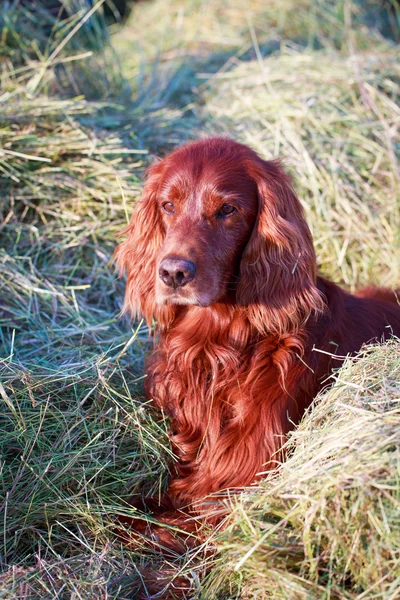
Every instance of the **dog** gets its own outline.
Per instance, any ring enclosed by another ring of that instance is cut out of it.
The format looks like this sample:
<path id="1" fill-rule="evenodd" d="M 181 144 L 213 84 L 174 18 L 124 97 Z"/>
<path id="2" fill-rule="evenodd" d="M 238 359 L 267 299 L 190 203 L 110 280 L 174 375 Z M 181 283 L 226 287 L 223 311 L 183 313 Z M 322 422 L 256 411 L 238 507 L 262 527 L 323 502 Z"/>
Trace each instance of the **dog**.
<path id="1" fill-rule="evenodd" d="M 177 524 L 179 506 L 206 506 L 202 502 L 216 492 L 250 485 L 283 459 L 281 448 L 287 434 L 300 420 L 306 409 L 347 355 L 355 354 L 366 342 L 381 341 L 400 334 L 400 309 L 395 292 L 371 286 L 351 295 L 333 283 L 317 275 L 315 250 L 302 207 L 288 175 L 277 160 L 265 161 L 248 147 L 229 139 L 217 137 L 193 142 L 183 146 L 149 168 L 142 198 L 124 232 L 126 239 L 116 248 L 116 261 L 120 272 L 128 274 L 123 311 L 133 317 L 144 317 L 150 327 L 155 320 L 157 336 L 154 349 L 147 361 L 146 395 L 171 419 L 171 442 L 178 458 L 162 506 L 171 522 Z"/>

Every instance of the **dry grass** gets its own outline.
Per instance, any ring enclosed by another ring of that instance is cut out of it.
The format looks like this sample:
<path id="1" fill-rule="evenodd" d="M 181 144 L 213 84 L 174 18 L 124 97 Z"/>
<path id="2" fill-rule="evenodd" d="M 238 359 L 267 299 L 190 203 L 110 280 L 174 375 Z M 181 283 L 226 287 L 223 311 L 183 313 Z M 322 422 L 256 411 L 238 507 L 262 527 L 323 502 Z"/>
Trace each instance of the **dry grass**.
<path id="1" fill-rule="evenodd" d="M 141 175 L 154 154 L 161 154 L 190 137 L 224 132 L 248 143 L 265 156 L 283 155 L 294 175 L 312 225 L 322 270 L 351 287 L 371 279 L 385 284 L 399 283 L 399 247 L 398 112 L 399 74 L 396 46 L 365 26 L 365 12 L 346 2 L 235 2 L 163 2 L 159 0 L 136 5 L 127 26 L 114 34 L 114 51 L 100 17 L 91 28 L 84 24 L 86 12 L 79 9 L 70 19 L 59 23 L 50 15 L 3 3 L 0 10 L 0 371 L 2 412 L 0 418 L 0 555 L 1 559 L 0 598 L 134 598 L 140 581 L 138 570 L 142 564 L 157 564 L 158 556 L 126 551 L 114 537 L 113 515 L 134 513 L 125 502 L 131 493 L 161 493 L 172 460 L 163 416 L 153 413 L 142 397 L 143 359 L 149 345 L 147 328 L 117 318 L 124 290 L 109 263 L 118 232 L 122 229 L 142 189 Z M 387 452 L 388 418 L 397 418 L 394 407 L 386 414 L 374 408 L 385 393 L 393 405 L 395 362 L 399 360 L 397 345 L 378 348 L 344 372 L 350 386 L 337 385 L 315 411 L 311 436 L 309 417 L 292 439 L 293 457 L 277 479 L 238 500 L 232 524 L 218 542 L 222 553 L 205 587 L 198 583 L 197 572 L 203 568 L 194 554 L 173 560 L 170 567 L 181 570 L 193 583 L 193 593 L 207 598 L 254 597 L 320 598 L 393 597 L 397 579 L 380 579 L 388 564 L 397 569 L 393 541 L 397 531 L 385 498 L 398 494 L 398 484 L 377 490 L 372 484 L 367 465 L 381 466 L 383 486 L 389 481 L 394 455 Z M 356 463 L 357 447 L 323 447 L 331 416 L 321 412 L 331 398 L 335 422 L 357 435 L 383 441 L 367 447 L 369 457 Z M 286 485 L 309 485 L 295 477 L 306 453 L 316 478 L 299 501 L 280 496 Z M 341 478 L 335 494 L 327 474 L 339 475 L 347 459 L 358 484 L 346 489 Z M 322 530 L 324 502 L 336 507 L 335 520 Z M 269 539 L 271 506 L 277 512 L 275 538 Z M 356 511 L 353 520 L 350 504 L 362 509 L 370 501 L 370 518 Z M 355 406 L 353 380 L 362 402 L 362 420 Z M 326 471 L 325 453 L 329 448 L 333 467 Z M 237 572 L 232 569 L 250 549 L 249 555 Z M 334 547 L 335 526 L 344 534 Z M 279 523 L 286 514 L 292 534 Z M 360 532 L 366 526 L 370 550 Z M 376 387 L 366 386 L 366 371 Z M 264 540 L 253 551 L 255 538 Z"/>
<path id="2" fill-rule="evenodd" d="M 335 385 L 319 398 L 288 442 L 289 458 L 277 474 L 241 496 L 234 506 L 230 524 L 220 537 L 220 557 L 204 592 L 204 598 L 214 597 L 215 590 L 228 592 L 230 597 L 257 598 L 352 599 L 397 598 L 400 592 L 399 509 L 400 505 L 399 471 L 400 445 L 400 345 L 398 340 L 385 345 L 366 348 L 357 359 L 349 360 L 337 375 Z"/>
<path id="3" fill-rule="evenodd" d="M 400 185 L 398 149 L 400 142 L 400 68 L 397 49 L 383 45 L 374 49 L 350 54 L 321 51 L 315 53 L 289 50 L 252 64 L 242 63 L 226 74 L 216 75 L 207 87 L 205 112 L 221 130 L 242 140 L 268 158 L 282 157 L 295 178 L 297 189 L 305 207 L 307 218 L 312 229 L 321 270 L 334 279 L 352 287 L 371 281 L 390 286 L 397 286 L 400 279 Z"/>

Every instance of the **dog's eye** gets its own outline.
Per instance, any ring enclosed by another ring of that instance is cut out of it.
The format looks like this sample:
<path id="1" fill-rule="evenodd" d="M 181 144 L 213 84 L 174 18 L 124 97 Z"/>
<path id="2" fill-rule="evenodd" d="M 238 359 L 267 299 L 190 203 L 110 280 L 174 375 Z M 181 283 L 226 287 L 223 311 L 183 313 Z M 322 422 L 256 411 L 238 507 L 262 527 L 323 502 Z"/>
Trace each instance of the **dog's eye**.
<path id="1" fill-rule="evenodd" d="M 175 211 L 175 207 L 173 203 L 171 202 L 164 202 L 162 205 L 162 209 L 168 214 L 173 214 Z"/>
<path id="2" fill-rule="evenodd" d="M 220 210 L 217 216 L 222 217 L 228 216 L 235 213 L 238 210 L 233 206 L 228 204 L 224 204 L 220 209 Z"/>

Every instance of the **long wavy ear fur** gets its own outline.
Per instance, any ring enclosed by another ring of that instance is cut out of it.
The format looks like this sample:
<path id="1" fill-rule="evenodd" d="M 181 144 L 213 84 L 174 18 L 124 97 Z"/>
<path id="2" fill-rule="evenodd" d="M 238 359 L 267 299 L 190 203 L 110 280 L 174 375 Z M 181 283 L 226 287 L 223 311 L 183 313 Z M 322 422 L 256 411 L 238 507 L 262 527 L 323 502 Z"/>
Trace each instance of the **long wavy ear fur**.
<path id="1" fill-rule="evenodd" d="M 281 334 L 298 330 L 305 322 L 312 312 L 322 312 L 325 306 L 321 295 L 316 286 L 316 259 L 311 234 L 304 217 L 303 209 L 293 189 L 291 179 L 283 170 L 278 161 L 264 161 L 258 158 L 249 162 L 248 168 L 257 185 L 259 206 L 258 218 L 252 234 L 243 254 L 240 267 L 240 278 L 237 294 L 237 303 L 246 307 L 250 322 L 263 334 L 274 333 Z"/>
<path id="2" fill-rule="evenodd" d="M 114 259 L 120 274 L 127 274 L 127 282 L 124 302 L 122 312 L 130 314 L 132 318 L 143 316 L 150 327 L 154 317 L 159 327 L 163 328 L 168 326 L 174 315 L 174 309 L 170 306 L 157 306 L 155 298 L 156 259 L 159 250 L 163 243 L 165 235 L 157 204 L 157 194 L 160 177 L 163 171 L 163 162 L 151 166 L 147 173 L 147 178 L 142 197 L 135 210 L 128 226 L 119 234 L 128 236 L 114 251 Z"/>

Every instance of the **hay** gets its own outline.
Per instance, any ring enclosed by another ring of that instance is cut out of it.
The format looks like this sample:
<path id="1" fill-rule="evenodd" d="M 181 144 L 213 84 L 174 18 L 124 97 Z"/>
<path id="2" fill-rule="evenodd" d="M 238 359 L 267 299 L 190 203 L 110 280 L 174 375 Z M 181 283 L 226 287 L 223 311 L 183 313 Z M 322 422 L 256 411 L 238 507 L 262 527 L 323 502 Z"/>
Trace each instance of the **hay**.
<path id="1" fill-rule="evenodd" d="M 306 210 L 306 216 L 313 232 L 317 255 L 322 272 L 352 288 L 370 281 L 395 287 L 400 280 L 399 137 L 400 110 L 398 105 L 400 76 L 398 49 L 383 45 L 353 55 L 325 52 L 286 51 L 257 63 L 243 63 L 226 74 L 216 75 L 205 94 L 206 102 L 205 112 L 211 123 L 217 123 L 219 130 L 233 135 L 251 146 L 267 158 L 280 156 L 294 176 L 298 192 Z"/>
<path id="2" fill-rule="evenodd" d="M 372 278 L 381 283 L 396 283 L 399 217 L 396 181 L 398 68 L 394 50 L 373 30 L 349 22 L 341 2 L 300 3 L 251 1 L 182 3 L 157 1 L 135 5 L 128 25 L 114 36 L 116 52 L 110 46 L 107 31 L 85 27 L 82 9 L 60 23 L 50 14 L 28 10 L 18 2 L 0 5 L 0 372 L 2 409 L 0 419 L 0 515 L 1 597 L 64 597 L 135 598 L 140 580 L 139 569 L 144 563 L 157 570 L 160 558 L 140 550 L 129 552 L 118 543 L 113 532 L 114 514 L 137 514 L 125 504 L 130 493 L 161 494 L 167 478 L 166 464 L 173 463 L 163 415 L 153 413 L 142 397 L 143 360 L 148 348 L 148 328 L 118 319 L 124 285 L 117 281 L 109 261 L 120 232 L 141 192 L 141 174 L 153 157 L 194 136 L 223 132 L 249 143 L 265 155 L 284 153 L 296 178 L 313 228 L 324 271 L 353 284 Z M 227 544 L 232 525 L 225 537 L 227 551 L 204 589 L 197 576 L 206 566 L 195 553 L 171 559 L 168 569 L 189 577 L 193 584 L 189 597 L 202 593 L 209 598 L 257 592 L 261 598 L 270 585 L 263 560 L 252 575 L 250 568 L 261 550 L 254 551 L 237 573 L 231 569 L 254 544 L 246 532 L 243 547 Z M 284 546 L 274 564 L 290 599 L 308 590 L 320 599 L 332 588 L 350 599 L 375 576 L 365 570 L 362 581 L 326 575 L 324 557 L 312 544 L 306 555 L 299 528 Z M 271 501 L 269 483 L 259 489 L 266 499 L 244 497 L 234 510 L 259 532 L 265 533 L 259 517 Z M 349 32 L 359 59 L 362 79 L 382 118 L 363 100 L 348 51 Z M 345 569 L 340 558 L 343 548 L 329 548 L 336 569 Z M 265 71 L 274 77 L 273 94 L 265 86 Z M 363 20 L 363 10 L 350 5 L 352 18 Z M 381 514 L 373 504 L 372 519 L 379 521 Z M 315 570 L 302 570 L 308 560 Z M 205 80 L 217 72 L 210 86 Z M 247 578 L 255 575 L 253 589 Z M 294 569 L 283 569 L 284 560 Z M 333 153 L 337 168 L 329 162 Z"/>
<path id="3" fill-rule="evenodd" d="M 87 3 L 83 0 L 63 0 L 62 4 L 69 9 L 57 11 L 46 9 L 46 3 L 39 0 L 34 0 L 24 3 L 18 1 L 4 2 L 0 4 L 0 90 L 11 93 L 11 98 L 15 93 L 14 84 L 24 85 L 28 83 L 27 89 L 31 94 L 43 89 L 47 93 L 68 96 L 84 93 L 87 98 L 119 97 L 126 89 L 126 83 L 123 78 L 118 60 L 109 43 L 110 39 L 105 23 L 102 6 L 104 0 L 94 3 L 93 10 L 87 11 Z"/>
<path id="4" fill-rule="evenodd" d="M 291 434 L 287 447 L 290 457 L 278 474 L 246 493 L 233 508 L 233 518 L 225 532 L 219 536 L 220 562 L 210 576 L 203 598 L 214 597 L 215 591 L 229 593 L 230 597 L 257 598 L 369 598 L 394 599 L 400 595 L 400 499 L 399 476 L 400 441 L 400 342 L 395 340 L 384 345 L 366 348 L 357 358 L 348 360 L 336 376 L 335 386 L 319 397 L 298 428 Z"/>
<path id="5" fill-rule="evenodd" d="M 148 329 L 118 319 L 123 290 L 109 262 L 117 234 L 126 224 L 131 205 L 140 193 L 140 177 L 149 155 L 139 138 L 144 129 L 142 112 L 128 121 L 118 85 L 111 85 L 112 77 L 120 77 L 117 62 L 110 66 L 111 54 L 88 52 L 85 46 L 66 45 L 53 61 L 48 59 L 60 45 L 60 37 L 42 35 L 36 14 L 16 12 L 13 4 L 1 25 L 3 41 L 13 37 L 9 55 L 3 62 L 0 104 L 0 399 L 2 406 L 0 418 L 1 556 L 0 596 L 5 597 L 61 597 L 67 593 L 100 597 L 136 589 L 138 558 L 130 552 L 127 556 L 115 539 L 113 520 L 116 513 L 133 514 L 126 501 L 133 493 L 158 494 L 165 484 L 166 464 L 172 460 L 163 416 L 145 408 L 142 391 L 143 358 L 148 346 Z M 21 27 L 33 20 L 38 40 L 48 39 L 47 56 L 27 45 Z M 78 96 L 68 97 L 75 86 L 79 86 L 85 70 L 76 58 L 84 55 L 96 88 L 86 78 Z M 107 96 L 118 96 L 112 103 L 90 99 L 107 89 Z M 54 31 L 68 33 L 73 23 L 58 24 Z"/>

